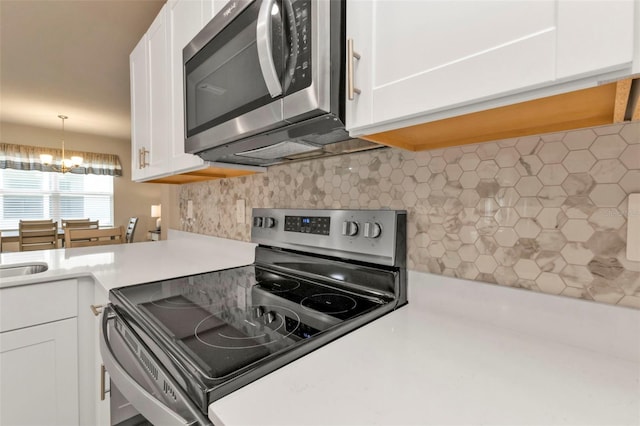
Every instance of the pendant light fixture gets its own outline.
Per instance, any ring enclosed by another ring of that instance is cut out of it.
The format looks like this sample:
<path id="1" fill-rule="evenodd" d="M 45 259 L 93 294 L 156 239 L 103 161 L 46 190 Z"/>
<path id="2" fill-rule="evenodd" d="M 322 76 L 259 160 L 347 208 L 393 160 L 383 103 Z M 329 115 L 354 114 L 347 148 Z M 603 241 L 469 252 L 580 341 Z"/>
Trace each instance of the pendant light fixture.
<path id="1" fill-rule="evenodd" d="M 42 164 L 46 166 L 50 166 L 53 171 L 64 173 L 70 172 L 72 170 L 81 166 L 83 161 L 83 158 L 79 156 L 73 156 L 69 159 L 65 158 L 65 154 L 64 137 L 65 133 L 64 122 L 68 117 L 64 115 L 57 115 L 62 121 L 62 157 L 59 165 L 53 165 L 53 156 L 48 154 L 41 154 L 40 157 Z"/>

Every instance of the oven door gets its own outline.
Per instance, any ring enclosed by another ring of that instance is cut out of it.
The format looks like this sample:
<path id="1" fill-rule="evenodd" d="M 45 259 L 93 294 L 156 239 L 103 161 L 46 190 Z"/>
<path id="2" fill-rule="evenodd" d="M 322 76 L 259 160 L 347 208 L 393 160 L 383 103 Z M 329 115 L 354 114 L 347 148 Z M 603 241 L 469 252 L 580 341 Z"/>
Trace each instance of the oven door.
<path id="1" fill-rule="evenodd" d="M 285 124 L 282 99 L 296 60 L 286 40 L 298 40 L 291 35 L 295 28 L 290 26 L 289 21 L 293 20 L 291 0 L 236 0 L 229 3 L 194 39 L 184 50 L 184 79 L 186 148 L 187 152 L 195 152 L 233 140 L 279 127 Z"/>
<path id="2" fill-rule="evenodd" d="M 165 425 L 211 425 L 210 421 L 194 404 L 123 319 L 110 305 L 103 310 L 100 344 L 100 350 L 104 364 L 110 375 L 112 384 L 111 407 L 111 425 L 138 425 L 142 424 Z"/>

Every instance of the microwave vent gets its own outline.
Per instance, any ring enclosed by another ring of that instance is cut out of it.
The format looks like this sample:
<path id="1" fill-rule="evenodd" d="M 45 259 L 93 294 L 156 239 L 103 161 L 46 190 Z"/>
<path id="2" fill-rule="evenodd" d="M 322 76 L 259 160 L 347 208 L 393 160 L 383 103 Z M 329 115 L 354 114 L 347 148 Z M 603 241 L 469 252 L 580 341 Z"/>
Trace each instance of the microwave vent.
<path id="1" fill-rule="evenodd" d="M 199 84 L 198 89 L 203 90 L 218 96 L 223 95 L 226 91 L 227 90 L 223 88 L 218 86 L 211 85 L 207 83 L 204 83 L 200 85 Z"/>
<path id="2" fill-rule="evenodd" d="M 274 160 L 287 157 L 318 150 L 318 147 L 296 142 L 285 141 L 276 144 L 252 150 L 237 153 L 234 155 L 245 157 L 264 160 Z"/>

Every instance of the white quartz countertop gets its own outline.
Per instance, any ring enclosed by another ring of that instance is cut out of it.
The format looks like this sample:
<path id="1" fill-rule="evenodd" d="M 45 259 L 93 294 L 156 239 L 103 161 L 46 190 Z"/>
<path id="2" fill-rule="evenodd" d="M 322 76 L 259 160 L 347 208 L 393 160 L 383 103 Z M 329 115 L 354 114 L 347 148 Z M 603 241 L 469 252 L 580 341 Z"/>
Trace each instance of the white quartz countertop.
<path id="1" fill-rule="evenodd" d="M 0 279 L 0 288 L 46 281 L 53 281 L 82 276 L 91 276 L 107 291 L 116 287 L 148 282 L 245 265 L 253 262 L 255 244 L 213 237 L 204 237 L 193 234 L 175 231 L 170 233 L 170 239 L 163 241 L 51 250 L 43 250 L 28 252 L 12 252 L 0 254 L 0 265 L 16 264 L 43 263 L 48 264 L 48 270 L 37 274 Z"/>
<path id="2" fill-rule="evenodd" d="M 545 425 L 640 425 L 640 311 L 425 274 L 410 273 L 409 304 L 347 335 L 209 405 L 209 416 L 215 425 Z"/>
<path id="3" fill-rule="evenodd" d="M 402 425 L 489 424 L 640 425 L 640 311 L 428 274 L 409 272 L 409 304 L 321 348 L 211 404 L 208 413 L 215 425 Z M 0 254 L 0 265 L 46 261 L 50 270 L 36 275 L 0 279 L 0 288 L 90 275 L 105 289 L 250 264 L 254 259 L 254 244 L 177 232 L 165 241 L 73 249 Z"/>

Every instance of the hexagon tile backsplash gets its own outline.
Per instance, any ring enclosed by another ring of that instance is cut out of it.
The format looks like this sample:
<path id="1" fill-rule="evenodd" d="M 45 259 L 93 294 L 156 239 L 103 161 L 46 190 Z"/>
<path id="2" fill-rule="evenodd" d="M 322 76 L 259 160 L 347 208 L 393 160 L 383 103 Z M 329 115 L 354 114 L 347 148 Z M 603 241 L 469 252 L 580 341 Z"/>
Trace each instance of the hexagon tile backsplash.
<path id="1" fill-rule="evenodd" d="M 193 200 L 195 221 L 183 223 L 183 230 L 204 234 L 249 241 L 250 225 L 235 223 L 235 200 L 246 199 L 248 217 L 252 207 L 301 208 L 387 208 L 408 210 L 408 252 L 410 269 L 620 305 L 640 308 L 640 263 L 626 260 L 626 232 L 627 194 L 640 191 L 640 121 L 627 124 L 606 126 L 420 152 L 412 152 L 388 148 L 272 167 L 264 174 L 184 185 L 179 190 L 181 217 L 186 217 L 187 200 Z"/>

